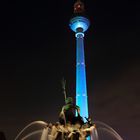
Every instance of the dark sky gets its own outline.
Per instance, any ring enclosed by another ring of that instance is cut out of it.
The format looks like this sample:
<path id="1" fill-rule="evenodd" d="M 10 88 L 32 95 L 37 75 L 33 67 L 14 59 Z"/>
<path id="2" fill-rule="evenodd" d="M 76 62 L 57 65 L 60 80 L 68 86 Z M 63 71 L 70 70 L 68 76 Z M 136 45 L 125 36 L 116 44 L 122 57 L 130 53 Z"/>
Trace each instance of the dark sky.
<path id="1" fill-rule="evenodd" d="M 37 120 L 42 120 L 48 122 L 56 122 L 62 105 L 64 104 L 64 100 L 60 82 L 63 76 L 67 81 L 67 93 L 71 96 L 75 97 L 75 41 L 74 33 L 68 28 L 69 21 L 73 14 L 73 8 L 74 0 L 32 0 L 28 1 L 5 1 L 1 3 L 0 30 L 0 131 L 4 131 L 8 140 L 12 140 L 23 127 L 32 121 Z M 87 82 L 89 102 L 89 113 L 92 118 L 106 123 L 113 127 L 126 140 L 140 140 L 140 79 L 140 55 L 138 43 L 139 41 L 136 32 L 140 31 L 138 11 L 138 4 L 127 0 L 119 0 L 115 1 L 111 0 L 85 0 L 86 13 L 91 22 L 91 25 L 85 36 L 85 49 L 87 77 Z"/>

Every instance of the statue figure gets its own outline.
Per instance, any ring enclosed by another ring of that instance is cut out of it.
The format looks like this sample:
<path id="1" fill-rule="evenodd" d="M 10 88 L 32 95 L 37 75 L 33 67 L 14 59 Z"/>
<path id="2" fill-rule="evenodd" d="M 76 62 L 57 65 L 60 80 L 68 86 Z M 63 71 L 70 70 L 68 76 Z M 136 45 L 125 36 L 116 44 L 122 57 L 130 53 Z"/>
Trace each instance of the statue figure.
<path id="1" fill-rule="evenodd" d="M 71 124 L 75 124 L 77 123 L 81 125 L 84 124 L 82 117 L 80 115 L 80 110 L 79 106 L 75 105 L 73 102 L 73 101 L 72 97 L 68 97 L 67 99 L 66 97 L 65 103 L 67 103 L 63 106 L 59 116 L 59 120 L 61 124 L 67 124 L 67 123 Z M 77 116 L 74 114 L 77 113 Z"/>

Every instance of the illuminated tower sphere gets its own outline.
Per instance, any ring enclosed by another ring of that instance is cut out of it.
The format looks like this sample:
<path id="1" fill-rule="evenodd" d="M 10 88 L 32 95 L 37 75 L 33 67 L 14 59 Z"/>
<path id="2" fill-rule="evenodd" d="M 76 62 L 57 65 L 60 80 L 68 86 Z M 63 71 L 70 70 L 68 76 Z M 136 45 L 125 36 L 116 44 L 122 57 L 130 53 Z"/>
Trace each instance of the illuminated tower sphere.
<path id="1" fill-rule="evenodd" d="M 88 28 L 90 24 L 89 20 L 84 16 L 84 10 L 85 12 L 84 5 L 80 0 L 77 0 L 74 5 L 74 16 L 70 21 L 70 26 L 71 30 L 75 32 L 76 42 L 76 106 L 77 104 L 80 108 L 80 113 L 83 118 L 88 117 L 88 101 L 87 94 L 86 77 L 85 63 L 84 52 L 84 33 Z"/>

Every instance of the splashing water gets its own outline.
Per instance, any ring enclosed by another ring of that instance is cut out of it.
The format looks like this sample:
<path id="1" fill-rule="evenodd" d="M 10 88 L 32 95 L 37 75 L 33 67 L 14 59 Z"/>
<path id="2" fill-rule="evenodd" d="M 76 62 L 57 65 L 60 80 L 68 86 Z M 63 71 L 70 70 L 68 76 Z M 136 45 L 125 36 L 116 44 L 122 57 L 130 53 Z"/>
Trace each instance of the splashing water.
<path id="1" fill-rule="evenodd" d="M 49 124 L 45 122 L 41 121 L 36 121 L 29 124 L 16 136 L 15 140 L 68 140 L 68 138 L 70 135 L 77 134 L 74 132 L 78 132 L 80 134 L 78 137 L 70 139 L 73 140 L 84 140 L 88 139 L 93 140 L 123 140 L 119 134 L 113 129 L 111 127 L 104 123 L 99 121 L 95 121 L 93 126 L 89 127 L 78 128 L 76 131 L 75 126 L 68 126 L 70 127 L 60 125 L 60 124 L 56 126 L 56 125 Z M 66 133 L 68 133 L 67 138 L 65 136 Z M 33 130 L 31 131 L 30 128 L 33 127 Z M 81 135 L 85 135 L 83 137 L 79 136 Z M 38 128 L 34 127 L 37 126 Z M 62 134 L 59 136 L 57 135 Z M 29 132 L 30 129 L 31 132 Z M 88 138 L 85 137 L 88 136 Z M 88 134 L 85 134 L 86 133 Z"/>

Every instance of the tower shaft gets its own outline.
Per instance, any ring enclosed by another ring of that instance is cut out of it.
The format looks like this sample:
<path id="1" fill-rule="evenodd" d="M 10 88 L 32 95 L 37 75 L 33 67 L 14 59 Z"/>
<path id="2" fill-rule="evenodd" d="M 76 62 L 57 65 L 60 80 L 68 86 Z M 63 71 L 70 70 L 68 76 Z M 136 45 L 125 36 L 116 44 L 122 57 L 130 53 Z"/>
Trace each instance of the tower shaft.
<path id="1" fill-rule="evenodd" d="M 86 117 L 88 117 L 88 106 L 87 95 L 86 78 L 85 62 L 84 51 L 84 33 L 76 33 L 79 35 L 76 35 L 76 103 L 80 108 L 80 113 L 83 118 Z"/>

